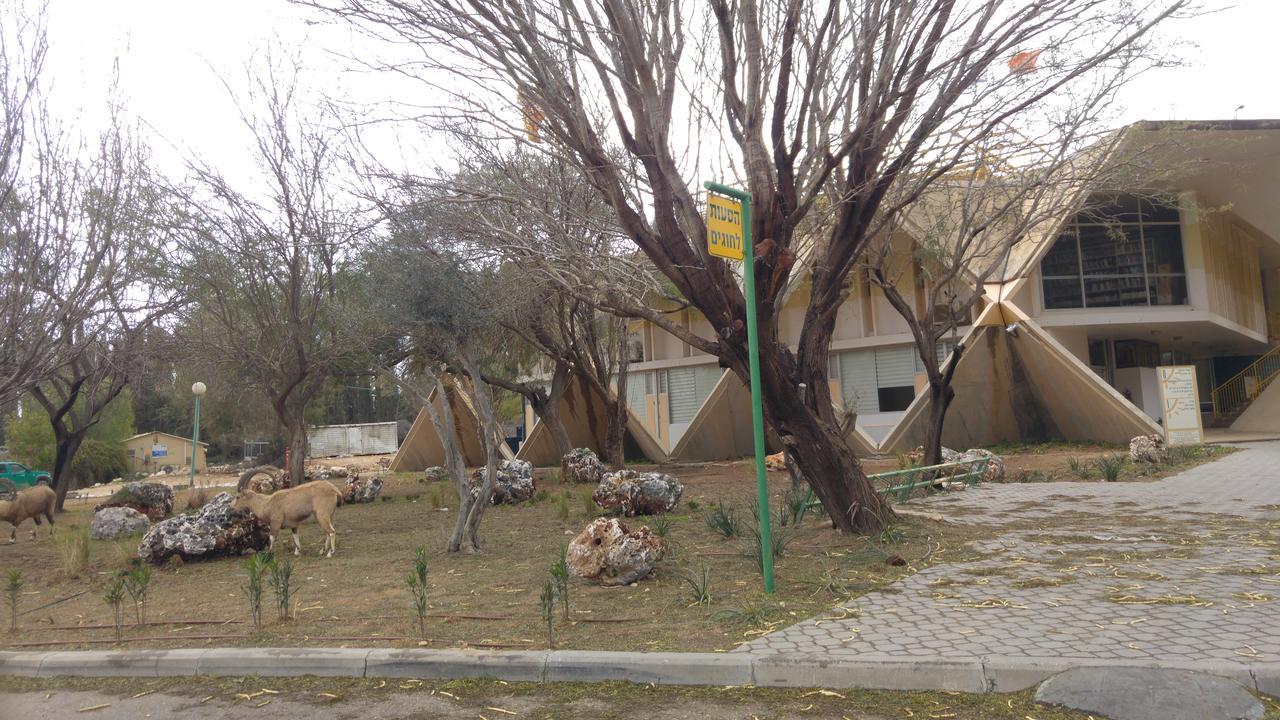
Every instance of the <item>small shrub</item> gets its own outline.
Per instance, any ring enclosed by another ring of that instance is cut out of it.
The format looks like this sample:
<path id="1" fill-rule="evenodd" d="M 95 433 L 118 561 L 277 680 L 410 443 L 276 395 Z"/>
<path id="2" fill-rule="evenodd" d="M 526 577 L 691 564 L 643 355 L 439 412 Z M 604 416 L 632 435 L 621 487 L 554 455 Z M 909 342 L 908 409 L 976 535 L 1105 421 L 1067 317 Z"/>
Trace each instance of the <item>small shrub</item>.
<path id="1" fill-rule="evenodd" d="M 539 489 L 531 498 L 531 504 L 536 504 L 545 501 L 550 497 L 550 493 L 545 489 Z"/>
<path id="2" fill-rule="evenodd" d="M 146 566 L 139 566 L 128 572 L 125 578 L 125 588 L 134 603 L 135 609 L 136 624 L 142 627 L 146 622 L 146 608 L 147 594 L 152 575 L 151 569 Z"/>
<path id="3" fill-rule="evenodd" d="M 123 612 L 122 606 L 125 593 L 125 578 L 117 572 L 111 579 L 104 588 L 103 599 L 112 610 L 116 640 L 122 640 Z"/>
<path id="4" fill-rule="evenodd" d="M 897 461 L 898 469 L 903 470 L 911 469 L 917 467 L 918 463 L 905 452 L 901 451 L 894 454 Z"/>
<path id="5" fill-rule="evenodd" d="M 417 502 L 421 495 L 419 494 L 412 494 L 404 496 L 407 502 Z"/>
<path id="6" fill-rule="evenodd" d="M 567 562 L 567 545 L 562 544 L 559 558 L 551 565 L 550 574 L 554 585 L 558 600 L 562 606 L 564 619 L 568 622 L 570 613 L 569 600 L 569 591 L 570 573 Z"/>
<path id="7" fill-rule="evenodd" d="M 7 571 L 7 580 L 5 588 L 10 611 L 10 632 L 17 632 L 18 609 L 21 591 L 23 586 L 22 573 L 21 569 L 15 569 Z"/>
<path id="8" fill-rule="evenodd" d="M 686 504 L 687 509 L 694 512 L 698 511 L 701 505 L 695 500 L 689 500 Z"/>
<path id="9" fill-rule="evenodd" d="M 811 487 L 805 486 L 803 491 L 793 485 L 784 496 L 779 516 L 781 525 L 797 525 L 802 521 L 809 511 L 810 504 L 816 499 Z"/>
<path id="10" fill-rule="evenodd" d="M 270 552 L 259 552 L 246 561 L 247 580 L 243 588 L 244 593 L 249 601 L 251 617 L 255 629 L 261 629 L 261 610 L 264 585 L 263 581 L 271 566 L 275 564 L 274 555 Z"/>
<path id="11" fill-rule="evenodd" d="M 430 493 L 429 498 L 430 503 L 433 509 L 438 509 L 444 506 L 443 502 L 441 489 L 437 488 Z"/>
<path id="12" fill-rule="evenodd" d="M 76 577 L 87 568 L 90 557 L 91 542 L 88 527 L 58 536 L 57 544 L 58 548 L 60 569 L 67 577 Z"/>
<path id="13" fill-rule="evenodd" d="M 700 573 L 686 572 L 680 577 L 690 589 L 690 607 L 697 605 L 708 605 L 713 601 L 710 589 L 709 568 L 704 565 Z"/>
<path id="14" fill-rule="evenodd" d="M 570 510 L 569 499 L 563 495 L 559 495 L 556 502 L 557 516 L 561 521 L 568 521 L 570 517 Z"/>
<path id="15" fill-rule="evenodd" d="M 414 565 L 412 571 L 406 576 L 406 583 L 411 592 L 416 619 L 418 626 L 420 637 L 425 640 L 427 636 L 426 631 L 426 624 L 428 604 L 428 563 L 425 548 L 420 547 L 415 550 Z"/>
<path id="16" fill-rule="evenodd" d="M 293 614 L 291 609 L 297 588 L 291 581 L 293 568 L 291 561 L 286 558 L 277 562 L 273 562 L 270 567 L 270 573 L 268 581 L 273 590 L 277 604 L 278 618 L 281 621 L 292 619 Z"/>
<path id="17" fill-rule="evenodd" d="M 749 523 L 747 530 L 747 542 L 746 555 L 754 559 L 758 568 L 763 572 L 763 566 L 762 538 L 758 523 Z M 795 539 L 795 532 L 792 528 L 776 527 L 771 529 L 771 546 L 772 558 L 776 560 L 785 554 L 786 547 Z"/>
<path id="18" fill-rule="evenodd" d="M 896 523 L 889 522 L 887 523 L 882 523 L 881 527 L 874 537 L 874 541 L 882 545 L 895 545 L 903 540 L 904 534 L 900 528 Z"/>
<path id="19" fill-rule="evenodd" d="M 561 475 L 561 470 L 558 468 L 550 468 L 545 470 L 543 476 L 543 481 L 550 484 L 560 483 L 562 478 Z"/>
<path id="20" fill-rule="evenodd" d="M 381 495 L 379 499 L 383 502 L 394 502 L 395 498 L 389 495 Z"/>
<path id="21" fill-rule="evenodd" d="M 586 488 L 580 493 L 580 503 L 582 512 L 585 517 L 592 518 L 598 515 L 600 511 L 599 507 L 595 502 L 592 493 L 592 489 Z"/>
<path id="22" fill-rule="evenodd" d="M 557 597 L 554 580 L 548 579 L 544 585 L 539 599 L 542 619 L 545 624 L 547 635 L 549 648 L 553 650 L 555 646 L 554 639 L 554 610 L 557 603 Z"/>
<path id="23" fill-rule="evenodd" d="M 666 538 L 674 524 L 674 520 L 666 514 L 661 514 L 654 517 L 648 525 L 653 534 L 661 538 Z"/>
<path id="24" fill-rule="evenodd" d="M 1126 458 L 1118 454 L 1113 454 L 1098 459 L 1095 464 L 1103 480 L 1107 482 L 1116 482 L 1124 468 L 1126 463 Z"/>
<path id="25" fill-rule="evenodd" d="M 704 522 L 708 528 L 726 538 L 738 536 L 740 532 L 740 522 L 735 509 L 720 502 L 712 505 L 703 515 Z"/>
<path id="26" fill-rule="evenodd" d="M 1068 458 L 1068 468 L 1072 474 L 1081 479 L 1087 480 L 1091 476 L 1091 472 L 1088 466 L 1080 462 L 1075 456 Z"/>
<path id="27" fill-rule="evenodd" d="M 1024 469 L 1019 472 L 1015 482 L 1026 483 L 1043 483 L 1053 481 L 1052 477 L 1041 470 L 1030 470 Z"/>

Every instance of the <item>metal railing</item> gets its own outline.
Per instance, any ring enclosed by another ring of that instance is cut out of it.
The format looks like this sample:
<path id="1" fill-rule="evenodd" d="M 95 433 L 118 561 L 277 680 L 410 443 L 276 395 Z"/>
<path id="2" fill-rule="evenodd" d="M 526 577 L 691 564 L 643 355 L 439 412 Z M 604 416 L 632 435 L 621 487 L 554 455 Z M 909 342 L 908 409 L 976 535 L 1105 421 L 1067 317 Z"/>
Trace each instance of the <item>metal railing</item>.
<path id="1" fill-rule="evenodd" d="M 902 470 L 883 472 L 867 476 L 879 494 L 894 498 L 899 502 L 906 501 L 914 490 L 924 489 L 928 494 L 941 488 L 943 483 L 951 483 L 962 482 L 968 485 L 974 485 L 981 481 L 988 470 L 989 458 L 978 458 L 974 460 L 910 468 Z M 820 501 L 809 502 L 808 507 L 816 507 L 821 505 Z"/>
<path id="2" fill-rule="evenodd" d="M 1276 346 L 1247 367 L 1211 391 L 1214 418 L 1219 418 L 1230 415 L 1243 408 L 1262 392 L 1280 373 L 1280 346 Z"/>

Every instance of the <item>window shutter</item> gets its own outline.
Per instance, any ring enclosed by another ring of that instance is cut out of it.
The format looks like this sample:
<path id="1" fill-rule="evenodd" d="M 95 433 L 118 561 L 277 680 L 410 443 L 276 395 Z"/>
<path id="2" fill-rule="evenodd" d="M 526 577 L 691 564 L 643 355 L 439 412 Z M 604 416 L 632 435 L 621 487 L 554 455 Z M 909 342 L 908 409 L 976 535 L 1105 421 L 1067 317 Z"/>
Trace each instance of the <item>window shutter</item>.
<path id="1" fill-rule="evenodd" d="M 915 369 L 914 354 L 911 347 L 896 347 L 875 349 L 876 387 L 881 388 L 909 386 L 913 386 Z"/>
<path id="2" fill-rule="evenodd" d="M 838 354 L 843 406 L 847 409 L 853 409 L 859 414 L 874 413 L 879 412 L 879 403 L 876 388 L 876 365 L 873 351 L 846 351 Z"/>

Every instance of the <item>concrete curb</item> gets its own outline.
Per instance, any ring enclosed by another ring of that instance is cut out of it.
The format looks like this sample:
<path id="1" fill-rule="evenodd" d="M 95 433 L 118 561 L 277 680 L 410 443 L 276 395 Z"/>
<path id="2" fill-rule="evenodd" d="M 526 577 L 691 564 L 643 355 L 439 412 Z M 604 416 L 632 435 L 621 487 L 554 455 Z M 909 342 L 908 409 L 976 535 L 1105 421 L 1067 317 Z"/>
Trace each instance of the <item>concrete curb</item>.
<path id="1" fill-rule="evenodd" d="M 267 677 L 310 676 L 441 679 L 484 678 L 517 682 L 586 682 L 619 681 L 673 685 L 857 688 L 895 690 L 944 690 L 977 693 L 1018 691 L 1033 687 L 1053 675 L 1074 668 L 1134 668 L 1190 670 L 1224 677 L 1268 695 L 1280 696 L 1280 663 L 1241 663 L 1225 660 L 1154 662 L 1082 658 L 1043 658 L 1016 656 L 956 657 L 918 657 L 875 655 L 844 657 L 811 654 L 610 652 L 606 651 L 514 651 L 305 648 L 218 648 L 165 650 L 20 652 L 0 651 L 0 676 L 33 677 L 81 676 L 86 677 L 259 676 Z"/>

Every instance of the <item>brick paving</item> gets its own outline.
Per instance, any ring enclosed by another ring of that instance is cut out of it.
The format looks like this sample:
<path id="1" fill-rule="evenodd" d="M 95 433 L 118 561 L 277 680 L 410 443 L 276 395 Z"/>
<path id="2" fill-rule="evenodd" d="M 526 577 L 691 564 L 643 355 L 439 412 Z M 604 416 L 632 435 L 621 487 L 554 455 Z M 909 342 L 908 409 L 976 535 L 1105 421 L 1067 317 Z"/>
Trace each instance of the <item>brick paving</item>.
<path id="1" fill-rule="evenodd" d="M 764 636 L 737 649 L 762 653 L 824 653 L 836 656 L 871 654 L 940 657 L 1007 656 L 1183 661 L 1214 659 L 1251 663 L 1280 661 L 1280 441 L 1250 446 L 1225 458 L 1159 481 L 1144 483 L 1096 483 L 993 484 L 912 503 L 956 521 L 992 527 L 992 539 L 974 544 L 984 555 L 975 561 L 929 567 L 882 590 L 850 600 L 827 613 Z"/>

